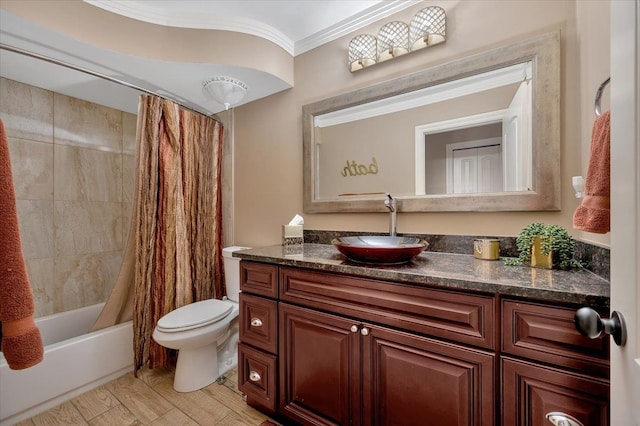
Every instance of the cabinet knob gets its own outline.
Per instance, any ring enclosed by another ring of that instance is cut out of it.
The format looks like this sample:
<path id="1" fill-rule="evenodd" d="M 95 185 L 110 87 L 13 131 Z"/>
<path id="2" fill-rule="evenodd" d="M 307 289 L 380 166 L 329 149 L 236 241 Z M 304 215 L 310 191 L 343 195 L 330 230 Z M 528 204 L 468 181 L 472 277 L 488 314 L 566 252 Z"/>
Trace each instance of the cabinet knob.
<path id="1" fill-rule="evenodd" d="M 365 327 L 363 327 L 360 332 L 363 336 L 367 336 L 369 333 L 369 329 Z"/>
<path id="2" fill-rule="evenodd" d="M 358 326 L 356 325 L 352 325 L 350 329 L 352 333 L 353 331 L 355 334 L 358 330 Z"/>
<path id="3" fill-rule="evenodd" d="M 249 374 L 249 380 L 255 382 L 259 382 L 261 379 L 261 377 L 259 373 L 255 371 L 251 370 Z"/>
<path id="4" fill-rule="evenodd" d="M 253 327 L 260 327 L 264 324 L 263 323 L 259 318 L 252 318 L 250 322 L 250 325 Z"/>
<path id="5" fill-rule="evenodd" d="M 582 423 L 572 416 L 561 412 L 551 412 L 546 414 L 546 419 L 551 423 L 556 426 L 584 426 Z"/>
<path id="6" fill-rule="evenodd" d="M 602 319 L 596 311 L 588 307 L 584 307 L 577 310 L 574 317 L 574 323 L 577 330 L 583 335 L 593 339 L 601 337 L 603 333 L 611 335 L 618 346 L 625 346 L 627 334 L 625 322 L 623 316 L 618 312 L 614 310 L 611 314 L 611 318 L 607 319 Z"/>

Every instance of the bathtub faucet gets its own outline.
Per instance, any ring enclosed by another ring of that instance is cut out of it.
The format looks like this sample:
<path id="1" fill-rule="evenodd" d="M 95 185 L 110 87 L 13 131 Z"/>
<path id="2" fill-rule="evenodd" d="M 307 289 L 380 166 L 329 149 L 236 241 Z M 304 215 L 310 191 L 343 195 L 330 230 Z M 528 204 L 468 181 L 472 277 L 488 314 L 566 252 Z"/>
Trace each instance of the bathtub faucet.
<path id="1" fill-rule="evenodd" d="M 390 213 L 389 234 L 391 236 L 397 236 L 396 228 L 397 220 L 396 216 L 397 208 L 397 200 L 392 197 L 389 193 L 385 193 L 386 197 L 387 197 L 384 201 L 385 206 L 389 209 Z"/>

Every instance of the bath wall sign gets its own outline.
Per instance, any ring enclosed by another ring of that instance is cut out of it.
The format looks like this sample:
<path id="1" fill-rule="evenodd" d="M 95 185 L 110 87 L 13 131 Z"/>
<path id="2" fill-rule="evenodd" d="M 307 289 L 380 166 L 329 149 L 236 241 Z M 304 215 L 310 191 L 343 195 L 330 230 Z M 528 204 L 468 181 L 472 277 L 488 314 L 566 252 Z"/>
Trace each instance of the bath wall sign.
<path id="1" fill-rule="evenodd" d="M 379 170 L 377 161 L 375 157 L 372 157 L 372 160 L 370 164 L 360 164 L 354 160 L 347 160 L 346 165 L 343 169 L 341 173 L 342 177 L 349 177 L 365 175 L 370 174 L 377 174 Z"/>

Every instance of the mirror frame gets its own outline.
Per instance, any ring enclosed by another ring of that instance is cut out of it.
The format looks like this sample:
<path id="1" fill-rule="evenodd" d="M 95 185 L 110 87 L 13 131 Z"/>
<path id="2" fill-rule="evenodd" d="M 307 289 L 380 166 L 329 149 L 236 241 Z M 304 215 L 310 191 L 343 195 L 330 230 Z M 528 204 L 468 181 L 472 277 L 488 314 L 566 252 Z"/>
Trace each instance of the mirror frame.
<path id="1" fill-rule="evenodd" d="M 318 200 L 315 196 L 315 178 L 317 171 L 317 160 L 314 147 L 314 118 L 319 115 L 424 88 L 472 75 L 531 60 L 533 67 L 532 120 L 532 172 L 533 191 L 450 195 L 393 196 L 398 200 L 398 211 L 408 212 L 499 211 L 560 211 L 560 89 L 560 31 L 546 34 L 470 56 L 408 75 L 302 106 L 303 124 L 303 212 L 311 213 L 387 212 L 383 203 L 384 195 Z"/>

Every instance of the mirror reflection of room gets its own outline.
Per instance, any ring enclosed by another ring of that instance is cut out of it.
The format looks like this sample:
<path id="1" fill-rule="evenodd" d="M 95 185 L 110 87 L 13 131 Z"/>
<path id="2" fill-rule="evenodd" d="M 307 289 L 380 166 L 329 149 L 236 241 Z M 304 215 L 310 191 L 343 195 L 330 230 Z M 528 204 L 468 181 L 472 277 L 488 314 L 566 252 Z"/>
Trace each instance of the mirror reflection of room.
<path id="1" fill-rule="evenodd" d="M 423 89 L 317 116 L 314 120 L 315 147 L 318 177 L 315 190 L 319 199 L 332 199 L 347 193 L 368 193 L 383 190 L 402 196 L 473 194 L 530 191 L 532 187 L 531 96 L 533 83 L 531 77 L 531 61 L 473 75 Z"/>

